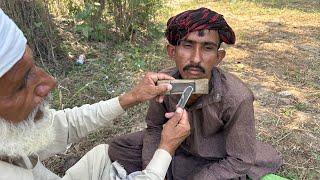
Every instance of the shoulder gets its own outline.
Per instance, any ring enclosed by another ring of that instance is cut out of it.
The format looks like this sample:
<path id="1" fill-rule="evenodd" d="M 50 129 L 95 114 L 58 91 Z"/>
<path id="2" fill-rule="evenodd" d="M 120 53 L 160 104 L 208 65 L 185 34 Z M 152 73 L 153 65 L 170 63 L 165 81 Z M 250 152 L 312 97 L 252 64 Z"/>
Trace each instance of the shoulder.
<path id="1" fill-rule="evenodd" d="M 243 82 L 243 81 L 233 74 L 219 69 L 218 71 L 220 72 L 221 76 L 222 86 L 223 92 L 222 96 L 223 96 L 224 101 L 228 101 L 230 103 L 234 105 L 238 105 L 242 103 L 244 101 L 254 101 L 254 97 L 253 93 L 250 89 L 247 84 Z"/>

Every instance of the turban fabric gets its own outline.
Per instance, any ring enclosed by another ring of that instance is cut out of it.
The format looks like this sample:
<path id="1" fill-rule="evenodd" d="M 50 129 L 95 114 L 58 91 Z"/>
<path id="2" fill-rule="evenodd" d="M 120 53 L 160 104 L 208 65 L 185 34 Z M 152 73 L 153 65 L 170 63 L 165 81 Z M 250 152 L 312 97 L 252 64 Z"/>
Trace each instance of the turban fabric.
<path id="1" fill-rule="evenodd" d="M 12 20 L 5 14 L 1 8 L 0 9 L 0 78 L 14 66 L 22 57 L 25 51 L 27 41 L 25 37 L 22 32 Z"/>
<path id="2" fill-rule="evenodd" d="M 217 30 L 220 38 L 220 42 L 224 42 L 228 44 L 235 44 L 235 35 L 231 27 L 227 23 L 223 17 L 223 16 L 209 9 L 205 8 L 200 8 L 195 10 L 188 10 L 170 18 L 167 23 L 167 28 L 165 33 L 166 37 L 170 44 L 174 45 L 178 45 L 179 41 L 190 33 L 192 32 L 204 30 L 206 29 L 211 30 Z"/>

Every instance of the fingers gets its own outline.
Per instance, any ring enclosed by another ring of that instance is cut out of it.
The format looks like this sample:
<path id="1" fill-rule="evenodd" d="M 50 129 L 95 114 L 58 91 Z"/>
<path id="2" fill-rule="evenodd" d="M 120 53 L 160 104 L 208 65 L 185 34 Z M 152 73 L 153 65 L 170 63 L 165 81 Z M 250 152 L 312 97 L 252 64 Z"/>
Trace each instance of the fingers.
<path id="1" fill-rule="evenodd" d="M 157 73 L 157 80 L 173 80 L 176 79 L 164 73 Z"/>
<path id="2" fill-rule="evenodd" d="M 178 124 L 181 118 L 183 113 L 183 109 L 181 108 L 177 108 L 176 112 L 174 114 L 168 121 L 166 124 L 168 125 L 175 126 Z"/>
<path id="3" fill-rule="evenodd" d="M 172 85 L 170 84 L 160 84 L 162 85 L 155 86 L 155 88 L 154 93 L 159 95 L 164 94 L 168 91 L 170 91 L 172 89 Z"/>
<path id="4" fill-rule="evenodd" d="M 156 102 L 162 103 L 164 100 L 164 95 L 160 95 L 156 97 Z"/>
<path id="5" fill-rule="evenodd" d="M 173 80 L 174 78 L 164 73 L 154 73 L 150 72 L 145 75 L 147 78 L 151 78 L 154 82 L 154 83 L 159 80 Z"/>
<path id="6" fill-rule="evenodd" d="M 184 111 L 182 114 L 181 118 L 179 122 L 179 126 L 180 125 L 187 127 L 190 127 L 190 124 L 188 118 L 188 114 L 186 110 L 182 110 Z"/>
<path id="7" fill-rule="evenodd" d="M 168 119 L 172 118 L 174 116 L 174 112 L 167 112 L 169 113 L 165 113 L 165 117 Z"/>

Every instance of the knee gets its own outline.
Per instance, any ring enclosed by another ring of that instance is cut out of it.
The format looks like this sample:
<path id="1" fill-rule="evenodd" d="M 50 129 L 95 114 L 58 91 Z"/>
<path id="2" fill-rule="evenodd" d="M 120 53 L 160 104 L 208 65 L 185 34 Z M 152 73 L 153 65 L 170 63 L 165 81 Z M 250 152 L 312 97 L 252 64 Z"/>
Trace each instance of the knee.
<path id="1" fill-rule="evenodd" d="M 143 142 L 143 138 L 144 132 L 142 131 L 138 132 L 137 132 L 129 134 L 116 137 L 113 138 L 107 141 L 110 147 L 119 149 L 126 148 L 124 149 L 131 148 L 136 148 L 142 146 Z"/>
<path id="2" fill-rule="evenodd" d="M 90 152 L 94 152 L 92 153 L 97 152 L 105 152 L 103 151 L 108 152 L 109 146 L 108 144 L 101 144 L 99 145 L 98 145 L 91 149 Z"/>

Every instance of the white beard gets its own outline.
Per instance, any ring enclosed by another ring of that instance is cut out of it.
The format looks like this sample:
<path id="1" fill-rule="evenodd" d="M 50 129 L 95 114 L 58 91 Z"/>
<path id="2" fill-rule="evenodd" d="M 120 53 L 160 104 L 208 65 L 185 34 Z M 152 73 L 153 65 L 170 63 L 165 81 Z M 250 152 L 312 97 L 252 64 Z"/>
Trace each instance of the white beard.
<path id="1" fill-rule="evenodd" d="M 54 129 L 52 125 L 52 118 L 50 118 L 50 113 L 49 106 L 47 101 L 43 101 L 40 105 L 36 107 L 33 111 L 28 117 L 28 118 L 18 124 L 14 124 L 0 117 L 0 156 L 16 157 L 27 156 L 35 153 L 46 148 L 53 140 L 55 136 Z M 38 111 L 40 111 L 43 113 L 43 117 L 35 122 L 34 123 L 34 119 Z"/>

